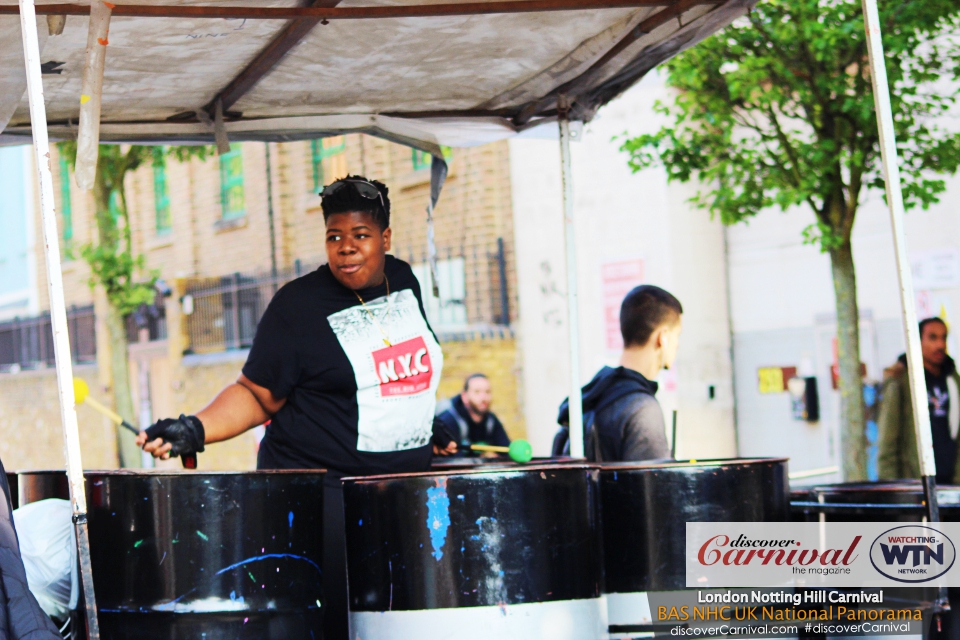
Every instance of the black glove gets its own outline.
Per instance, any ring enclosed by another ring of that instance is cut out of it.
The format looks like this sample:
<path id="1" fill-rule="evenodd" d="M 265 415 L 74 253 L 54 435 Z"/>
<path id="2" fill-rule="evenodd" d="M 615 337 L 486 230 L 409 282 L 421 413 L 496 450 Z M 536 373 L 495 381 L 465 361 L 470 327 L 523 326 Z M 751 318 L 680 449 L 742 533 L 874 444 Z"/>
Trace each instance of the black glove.
<path id="1" fill-rule="evenodd" d="M 442 450 L 446 448 L 454 439 L 447 429 L 445 424 L 439 418 L 435 417 L 433 421 L 433 425 L 432 430 L 433 434 L 431 440 L 433 444 Z"/>
<path id="2" fill-rule="evenodd" d="M 165 443 L 169 443 L 173 446 L 169 453 L 170 457 L 183 456 L 192 456 L 197 453 L 204 451 L 205 431 L 201 421 L 195 416 L 188 416 L 181 414 L 178 419 L 161 419 L 146 430 L 148 442 L 160 437 Z"/>

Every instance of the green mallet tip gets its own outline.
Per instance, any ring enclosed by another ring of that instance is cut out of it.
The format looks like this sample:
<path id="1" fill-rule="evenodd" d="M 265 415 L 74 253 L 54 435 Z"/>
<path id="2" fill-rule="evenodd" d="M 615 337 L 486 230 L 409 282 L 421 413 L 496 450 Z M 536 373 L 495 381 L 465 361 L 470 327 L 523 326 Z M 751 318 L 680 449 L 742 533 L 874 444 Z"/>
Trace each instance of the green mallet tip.
<path id="1" fill-rule="evenodd" d="M 516 440 L 510 443 L 508 455 L 514 462 L 521 463 L 527 463 L 532 459 L 533 455 L 532 448 L 529 442 L 525 440 Z"/>

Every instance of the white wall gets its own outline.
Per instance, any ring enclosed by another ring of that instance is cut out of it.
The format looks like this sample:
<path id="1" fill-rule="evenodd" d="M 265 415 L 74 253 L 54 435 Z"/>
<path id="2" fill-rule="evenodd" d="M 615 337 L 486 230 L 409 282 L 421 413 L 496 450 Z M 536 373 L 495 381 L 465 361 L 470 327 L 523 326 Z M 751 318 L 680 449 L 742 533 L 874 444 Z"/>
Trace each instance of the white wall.
<path id="1" fill-rule="evenodd" d="M 4 197 L 0 204 L 0 320 L 7 320 L 19 316 L 35 315 L 38 311 L 35 252 L 42 249 L 42 239 L 36 239 L 33 214 L 34 201 L 36 197 L 33 147 L 28 145 L 0 148 L 0 186 Z"/>
<path id="2" fill-rule="evenodd" d="M 740 444 L 744 455 L 792 455 L 792 468 L 799 470 L 838 464 L 839 399 L 831 384 L 829 368 L 833 360 L 831 344 L 835 329 L 834 295 L 828 256 L 814 247 L 802 245 L 801 231 L 814 220 L 811 210 L 800 208 L 788 212 L 766 211 L 749 223 L 729 228 L 730 281 L 736 354 Z M 861 317 L 861 360 L 867 365 L 867 380 L 882 381 L 883 371 L 904 350 L 899 293 L 888 212 L 879 193 L 869 193 L 854 225 L 853 242 Z M 795 366 L 807 359 L 818 379 L 823 418 L 816 425 L 790 420 L 787 394 L 761 397 L 757 389 L 756 367 L 774 365 Z M 925 211 L 917 209 L 907 213 L 906 227 L 909 252 L 951 248 L 960 250 L 960 212 L 951 194 L 960 193 L 960 180 L 952 178 L 942 202 Z M 925 290 L 926 299 L 933 302 L 935 314 L 944 309 L 950 322 L 960 313 L 960 287 Z M 951 351 L 956 354 L 956 341 L 951 339 Z"/>
<path id="3" fill-rule="evenodd" d="M 586 383 L 603 364 L 616 364 L 617 354 L 606 349 L 601 268 L 606 261 L 642 258 L 646 281 L 674 292 L 685 306 L 682 344 L 676 374 L 663 376 L 659 398 L 668 418 L 673 408 L 679 408 L 679 456 L 694 457 L 739 455 L 790 457 L 794 471 L 839 465 L 839 399 L 830 378 L 835 330 L 834 296 L 828 255 L 802 242 L 802 230 L 815 220 L 809 209 L 772 210 L 726 230 L 686 202 L 696 187 L 667 183 L 660 168 L 632 174 L 613 136 L 651 131 L 661 124 L 651 108 L 655 98 L 669 98 L 660 78 L 655 74 L 603 109 L 572 148 L 579 268 L 582 382 Z M 562 215 L 559 158 L 556 140 L 512 140 L 511 155 L 521 317 L 520 330 L 527 429 L 538 453 L 545 452 L 556 429 L 556 406 L 569 394 Z M 853 240 L 861 315 L 861 354 L 869 380 L 878 381 L 903 348 L 899 298 L 888 214 L 880 193 L 868 193 L 858 215 Z M 907 214 L 906 229 L 910 252 L 960 248 L 960 208 L 952 194 L 960 194 L 960 179 L 952 178 L 940 204 Z M 818 379 L 822 418 L 815 424 L 793 419 L 789 394 L 759 394 L 757 367 L 794 366 Z M 922 291 L 924 303 L 951 321 L 960 315 L 960 272 L 950 286 Z M 714 385 L 716 400 L 707 400 L 707 386 Z M 737 429 L 732 429 L 735 386 Z M 958 353 L 956 336 L 950 339 L 951 353 Z M 815 482 L 838 480 L 838 476 L 821 476 Z M 733 360 L 730 356 L 730 329 L 733 333 Z"/>
<path id="4" fill-rule="evenodd" d="M 722 226 L 685 202 L 691 194 L 688 186 L 667 185 L 663 171 L 652 170 L 633 175 L 627 164 L 627 155 L 619 151 L 620 142 L 612 139 L 628 130 L 632 136 L 659 126 L 652 109 L 654 100 L 666 93 L 654 75 L 600 111 L 598 117 L 586 127 L 580 141 L 572 144 L 578 265 L 581 379 L 584 384 L 604 365 L 616 365 L 620 353 L 607 348 L 602 267 L 606 263 L 642 259 L 644 268 L 644 282 L 664 287 L 677 295 L 685 307 L 684 328 L 676 371 L 661 376 L 660 400 L 669 426 L 671 409 L 678 408 L 678 456 L 698 457 L 735 455 L 732 382 Z M 556 429 L 557 406 L 569 393 L 569 359 L 567 345 L 565 265 L 559 155 L 557 140 L 518 139 L 511 141 L 512 186 L 517 253 L 524 397 L 528 434 L 538 454 L 546 453 Z M 708 385 L 714 385 L 715 399 L 708 398 Z"/>

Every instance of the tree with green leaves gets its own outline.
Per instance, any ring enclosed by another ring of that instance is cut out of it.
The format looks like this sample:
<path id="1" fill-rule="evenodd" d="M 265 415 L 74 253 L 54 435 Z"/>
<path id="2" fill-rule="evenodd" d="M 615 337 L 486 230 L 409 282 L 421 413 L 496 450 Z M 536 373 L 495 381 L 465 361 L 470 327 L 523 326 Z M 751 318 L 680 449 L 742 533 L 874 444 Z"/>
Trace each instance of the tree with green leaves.
<path id="1" fill-rule="evenodd" d="M 79 247 L 80 254 L 91 268 L 90 287 L 102 286 L 106 297 L 108 310 L 104 321 L 110 345 L 110 363 L 116 412 L 131 423 L 136 423 L 130 380 L 126 317 L 145 304 L 152 304 L 156 296 L 157 273 L 147 268 L 145 256 L 134 252 L 129 212 L 124 184 L 127 175 L 147 163 L 162 165 L 169 156 L 183 162 L 194 156 L 204 160 L 209 152 L 209 147 L 187 146 L 167 148 L 135 145 L 101 145 L 93 190 L 97 236 L 95 241 Z M 132 433 L 118 427 L 118 446 L 121 467 L 140 467 L 140 454 Z M 59 150 L 72 166 L 76 160 L 76 142 L 59 143 Z"/>
<path id="2" fill-rule="evenodd" d="M 851 243 L 856 214 L 866 192 L 884 187 L 861 0 L 763 0 L 743 18 L 667 63 L 667 85 L 676 92 L 672 104 L 658 103 L 657 110 L 669 120 L 658 132 L 629 139 L 622 146 L 634 171 L 662 163 L 669 180 L 698 181 L 701 188 L 691 201 L 728 225 L 747 220 L 769 208 L 810 207 L 816 219 L 804 232 L 804 240 L 830 256 L 837 313 L 843 473 L 848 481 L 867 477 L 856 280 Z M 945 116 L 957 105 L 956 83 L 960 76 L 960 5 L 954 0 L 880 1 L 880 12 L 906 207 L 928 207 L 946 190 L 942 176 L 955 173 L 960 165 L 960 135 L 941 126 Z"/>

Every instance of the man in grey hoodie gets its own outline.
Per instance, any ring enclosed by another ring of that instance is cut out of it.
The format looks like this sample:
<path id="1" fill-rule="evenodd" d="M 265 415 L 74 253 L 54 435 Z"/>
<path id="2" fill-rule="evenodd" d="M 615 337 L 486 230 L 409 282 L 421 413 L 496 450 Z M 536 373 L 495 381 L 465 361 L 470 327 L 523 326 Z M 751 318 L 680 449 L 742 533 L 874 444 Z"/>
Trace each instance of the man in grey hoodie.
<path id="1" fill-rule="evenodd" d="M 675 361 L 682 327 L 682 305 L 672 294 L 656 286 L 644 285 L 634 288 L 625 298 L 620 309 L 620 326 L 624 344 L 619 367 L 604 367 L 582 390 L 585 434 L 584 447 L 588 461 L 648 460 L 671 457 L 666 437 L 663 414 L 655 396 L 658 386 L 654 380 L 661 369 L 669 369 Z M 568 399 L 561 404 L 558 421 L 562 426 L 554 441 L 553 455 L 569 455 L 569 418 Z"/>

